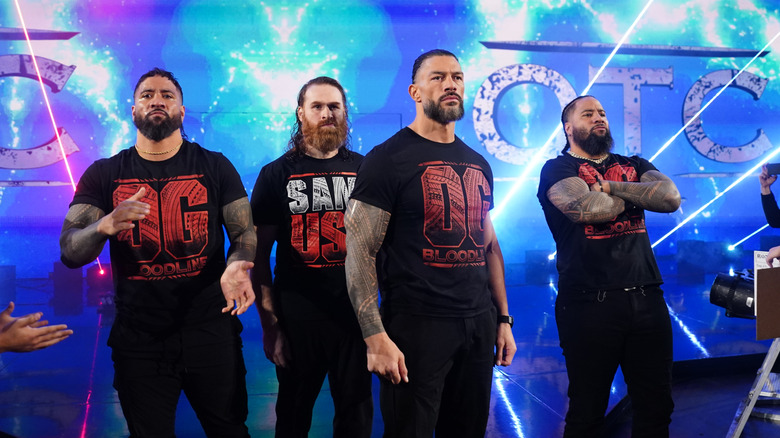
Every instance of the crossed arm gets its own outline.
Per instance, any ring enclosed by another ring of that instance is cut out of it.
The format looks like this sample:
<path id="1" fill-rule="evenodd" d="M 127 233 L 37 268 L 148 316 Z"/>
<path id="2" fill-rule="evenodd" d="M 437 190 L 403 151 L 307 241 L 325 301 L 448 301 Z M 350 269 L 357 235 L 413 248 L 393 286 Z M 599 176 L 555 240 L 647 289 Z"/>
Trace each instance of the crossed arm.
<path id="1" fill-rule="evenodd" d="M 581 223 L 602 223 L 612 219 L 625 210 L 626 202 L 636 205 L 646 210 L 658 212 L 672 212 L 678 209 L 681 201 L 679 192 L 672 180 L 661 173 L 655 170 L 644 173 L 638 182 L 620 182 L 603 180 L 589 187 L 585 181 L 577 177 L 572 177 L 561 180 L 548 189 L 547 194 L 549 201 L 574 222 Z"/>

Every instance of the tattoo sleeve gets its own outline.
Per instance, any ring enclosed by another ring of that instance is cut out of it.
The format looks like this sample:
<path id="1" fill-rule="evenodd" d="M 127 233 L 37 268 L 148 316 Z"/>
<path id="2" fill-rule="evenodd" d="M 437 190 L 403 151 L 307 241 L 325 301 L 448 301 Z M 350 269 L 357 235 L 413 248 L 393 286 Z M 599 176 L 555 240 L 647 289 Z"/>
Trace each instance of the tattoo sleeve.
<path id="1" fill-rule="evenodd" d="M 602 223 L 613 219 L 625 209 L 625 201 L 619 197 L 600 192 L 592 192 L 585 181 L 577 177 L 569 177 L 557 182 L 547 191 L 547 195 L 552 204 L 575 223 Z"/>
<path id="2" fill-rule="evenodd" d="M 355 200 L 350 200 L 345 216 L 347 254 L 345 263 L 348 292 L 364 337 L 365 338 L 385 331 L 380 317 L 378 305 L 378 283 L 376 271 L 376 256 L 384 239 L 390 217 L 390 213 L 377 207 Z"/>
<path id="3" fill-rule="evenodd" d="M 247 197 L 243 197 L 224 206 L 222 211 L 226 229 L 230 242 L 230 247 L 228 253 L 227 265 L 236 260 L 253 261 L 255 257 L 257 244 L 257 237 L 254 230 L 252 216 L 251 207 Z"/>
<path id="4" fill-rule="evenodd" d="M 609 188 L 610 194 L 621 198 L 644 209 L 656 212 L 672 212 L 677 210 L 680 206 L 681 198 L 678 190 L 672 180 L 658 171 L 648 171 L 643 174 L 639 182 L 617 182 L 609 181 Z"/>
<path id="5" fill-rule="evenodd" d="M 106 214 L 100 209 L 90 204 L 76 204 L 70 208 L 64 220 L 60 237 L 61 260 L 68 268 L 76 268 L 84 265 L 96 259 L 102 250 L 109 236 L 97 232 L 97 222 Z"/>

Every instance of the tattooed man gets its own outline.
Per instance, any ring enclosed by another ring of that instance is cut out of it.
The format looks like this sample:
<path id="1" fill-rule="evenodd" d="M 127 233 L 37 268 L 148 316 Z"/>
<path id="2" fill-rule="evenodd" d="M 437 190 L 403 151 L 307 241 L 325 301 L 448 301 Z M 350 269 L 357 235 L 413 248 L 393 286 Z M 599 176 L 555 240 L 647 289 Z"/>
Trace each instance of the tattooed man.
<path id="1" fill-rule="evenodd" d="M 488 417 L 493 365 L 509 366 L 516 350 L 506 296 L 503 259 L 488 211 L 493 205 L 493 176 L 487 161 L 454 135 L 455 122 L 463 116 L 464 75 L 456 56 L 442 49 L 422 53 L 414 63 L 409 94 L 417 107 L 414 122 L 368 153 L 361 165 L 345 219 L 347 230 L 347 284 L 368 351 L 368 369 L 380 376 L 380 404 L 387 437 L 441 437 L 484 437 Z M 381 318 L 377 289 L 381 292 Z"/>
<path id="2" fill-rule="evenodd" d="M 108 239 L 116 297 L 117 315 L 108 340 L 115 369 L 114 383 L 131 436 L 174 436 L 175 413 L 180 394 L 183 390 L 209 437 L 247 437 L 247 397 L 239 315 L 246 311 L 255 298 L 248 273 L 257 250 L 250 205 L 238 173 L 224 156 L 182 139 L 181 127 L 185 112 L 182 90 L 172 73 L 156 68 L 141 76 L 134 90 L 133 120 L 137 129 L 136 144 L 112 157 L 94 162 L 81 178 L 63 225 L 60 239 L 62 263 L 74 268 L 95 260 Z M 225 259 L 223 226 L 227 231 L 231 246 Z"/>
<path id="3" fill-rule="evenodd" d="M 559 293 L 556 303 L 556 320 L 569 380 L 569 409 L 566 416 L 565 437 L 600 437 L 612 381 L 618 366 L 623 370 L 633 408 L 633 437 L 667 437 L 673 405 L 671 394 L 672 338 L 670 319 L 660 286 L 662 281 L 645 227 L 644 211 L 673 212 L 680 206 L 680 196 L 675 184 L 645 159 L 610 153 L 613 143 L 605 111 L 599 101 L 591 96 L 580 96 L 563 109 L 562 121 L 567 140 L 563 154 L 547 162 L 541 172 L 538 196 L 558 250 Z"/>

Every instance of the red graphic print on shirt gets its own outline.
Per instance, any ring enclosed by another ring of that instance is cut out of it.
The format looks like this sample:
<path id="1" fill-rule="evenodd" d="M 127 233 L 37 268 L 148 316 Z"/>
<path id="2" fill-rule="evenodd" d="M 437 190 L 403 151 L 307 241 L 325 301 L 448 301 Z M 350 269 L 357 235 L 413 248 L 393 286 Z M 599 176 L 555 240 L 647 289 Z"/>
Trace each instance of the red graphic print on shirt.
<path id="1" fill-rule="evenodd" d="M 485 265 L 484 248 L 484 220 L 489 210 L 491 193 L 490 186 L 481 169 L 472 165 L 440 162 L 420 164 L 427 167 L 421 177 L 424 211 L 424 235 L 430 246 L 422 249 L 423 261 L 428 265 L 440 267 L 449 267 Z"/>
<path id="2" fill-rule="evenodd" d="M 187 175 L 165 180 L 126 180 L 120 181 L 113 194 L 113 207 L 132 196 L 143 186 L 147 191 L 142 201 L 150 204 L 150 213 L 142 220 L 135 223 L 136 227 L 117 233 L 117 241 L 126 243 L 136 254 L 135 258 L 139 261 L 138 274 L 128 278 L 135 280 L 154 280 L 198 276 L 206 262 L 206 257 L 201 255 L 208 244 L 208 228 L 209 212 L 204 208 L 208 201 L 207 190 L 199 180 L 202 175 Z M 153 187 L 160 187 L 159 191 Z"/>
<path id="3" fill-rule="evenodd" d="M 344 264 L 346 253 L 346 236 L 343 211 L 345 209 L 355 181 L 356 172 L 334 172 L 326 173 L 290 175 L 287 184 L 287 194 L 289 201 L 291 228 L 291 244 L 306 265 L 312 267 L 338 266 Z"/>

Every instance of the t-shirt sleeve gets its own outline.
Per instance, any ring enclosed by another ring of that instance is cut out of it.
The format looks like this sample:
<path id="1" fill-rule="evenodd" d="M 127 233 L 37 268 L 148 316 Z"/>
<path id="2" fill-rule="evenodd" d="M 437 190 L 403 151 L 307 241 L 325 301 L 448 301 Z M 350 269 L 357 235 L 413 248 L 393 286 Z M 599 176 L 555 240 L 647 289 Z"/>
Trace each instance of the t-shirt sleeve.
<path id="1" fill-rule="evenodd" d="M 538 194 L 539 197 L 546 196 L 547 191 L 556 183 L 564 179 L 572 177 L 578 177 L 578 173 L 576 165 L 570 165 L 563 159 L 560 157 L 558 158 L 547 161 L 541 170 Z"/>
<path id="2" fill-rule="evenodd" d="M 106 185 L 101 183 L 101 169 L 102 161 L 96 161 L 89 166 L 81 177 L 76 187 L 73 199 L 69 206 L 73 206 L 79 204 L 85 204 L 92 205 L 101 209 L 106 214 L 110 213 L 113 209 L 112 205 L 108 204 L 103 193 Z"/>
<path id="3" fill-rule="evenodd" d="M 645 173 L 653 170 L 657 171 L 658 170 L 651 162 L 646 159 L 636 156 L 632 158 L 637 159 L 637 173 L 640 178 Z"/>
<path id="4" fill-rule="evenodd" d="M 281 219 L 278 212 L 283 211 L 277 207 L 279 203 L 279 193 L 278 186 L 279 182 L 285 177 L 275 170 L 274 162 L 263 167 L 259 174 L 253 189 L 250 202 L 252 209 L 253 219 L 255 225 L 281 225 Z"/>
<path id="5" fill-rule="evenodd" d="M 220 208 L 247 195 L 239 174 L 233 165 L 225 156 L 220 154 L 218 160 L 218 168 L 221 184 L 221 194 L 222 201 Z"/>
<path id="6" fill-rule="evenodd" d="M 376 147 L 366 155 L 358 170 L 355 186 L 349 198 L 361 201 L 389 212 L 393 210 L 398 192 L 397 179 L 395 174 L 392 169 L 392 159 L 386 152 L 384 148 Z"/>

